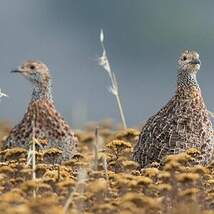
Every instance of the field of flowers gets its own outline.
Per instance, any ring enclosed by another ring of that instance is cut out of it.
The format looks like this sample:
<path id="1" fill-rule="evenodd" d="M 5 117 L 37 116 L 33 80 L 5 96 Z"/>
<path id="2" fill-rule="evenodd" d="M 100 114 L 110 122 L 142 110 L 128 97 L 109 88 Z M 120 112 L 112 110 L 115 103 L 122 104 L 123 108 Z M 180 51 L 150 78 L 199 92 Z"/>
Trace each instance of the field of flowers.
<path id="1" fill-rule="evenodd" d="M 33 170 L 31 162 L 28 161 L 29 157 L 29 151 L 19 148 L 4 150 L 0 152 L 1 157 L 0 168 L 0 213 L 10 214 L 11 213 L 42 213 L 49 214 L 72 213 L 99 213 L 104 214 L 121 213 L 125 214 L 138 213 L 166 213 L 181 214 L 192 213 L 197 214 L 201 213 L 208 214 L 214 213 L 214 161 L 208 166 L 194 165 L 194 157 L 199 151 L 193 148 L 184 153 L 166 157 L 162 166 L 157 163 L 153 163 L 149 168 L 138 170 L 138 164 L 132 161 L 132 150 L 140 132 L 136 129 L 117 130 L 108 120 L 103 122 L 91 124 L 81 131 L 77 131 L 77 135 L 80 141 L 79 150 L 73 159 L 60 165 L 53 163 L 56 156 L 60 155 L 60 151 L 53 149 L 46 150 L 40 149 L 40 146 L 36 146 L 36 161 L 35 170 Z M 3 144 L 4 139 L 10 129 L 9 125 L 5 123 L 0 123 L 0 132 L 1 144 Z M 50 157 L 53 161 L 51 164 L 46 164 L 45 160 Z"/>

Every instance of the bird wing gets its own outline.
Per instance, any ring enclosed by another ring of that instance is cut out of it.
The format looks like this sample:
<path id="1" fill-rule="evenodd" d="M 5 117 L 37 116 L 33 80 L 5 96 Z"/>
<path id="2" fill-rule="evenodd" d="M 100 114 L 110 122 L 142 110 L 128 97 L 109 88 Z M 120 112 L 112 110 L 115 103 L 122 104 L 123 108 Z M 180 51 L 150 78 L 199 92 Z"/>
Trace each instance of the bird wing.
<path id="1" fill-rule="evenodd" d="M 150 118 L 148 120 L 144 126 L 141 133 L 137 144 L 134 149 L 134 154 L 133 156 L 136 161 L 140 162 L 144 166 L 156 160 L 161 160 L 162 156 L 166 154 L 170 149 L 173 150 L 178 139 L 181 140 L 181 136 L 176 130 L 177 123 L 176 108 L 176 97 L 173 97 L 159 112 Z"/>
<path id="2" fill-rule="evenodd" d="M 74 133 L 72 131 L 70 127 L 65 121 L 63 117 L 57 112 L 53 103 L 51 102 L 47 102 L 46 100 L 44 101 L 35 101 L 32 107 L 34 109 L 30 112 L 34 112 L 35 122 L 35 127 L 42 130 L 46 135 L 47 138 L 53 138 L 62 139 L 66 137 L 67 136 L 74 137 Z"/>

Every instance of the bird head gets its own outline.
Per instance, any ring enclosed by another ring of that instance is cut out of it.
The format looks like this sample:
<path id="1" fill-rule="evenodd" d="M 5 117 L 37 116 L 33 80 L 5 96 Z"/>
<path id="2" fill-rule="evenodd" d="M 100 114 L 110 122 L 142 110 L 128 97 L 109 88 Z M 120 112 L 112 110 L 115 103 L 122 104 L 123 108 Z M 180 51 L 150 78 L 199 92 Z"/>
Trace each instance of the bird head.
<path id="1" fill-rule="evenodd" d="M 183 72 L 192 74 L 193 73 L 197 73 L 200 68 L 201 62 L 199 58 L 199 54 L 195 51 L 185 50 L 181 55 L 179 59 L 178 60 L 178 70 L 179 72 Z"/>
<path id="2" fill-rule="evenodd" d="M 28 60 L 16 69 L 11 71 L 13 73 L 19 73 L 22 75 L 31 82 L 35 85 L 41 85 L 46 84 L 49 82 L 50 78 L 48 68 L 45 64 L 39 61 L 33 60 Z"/>

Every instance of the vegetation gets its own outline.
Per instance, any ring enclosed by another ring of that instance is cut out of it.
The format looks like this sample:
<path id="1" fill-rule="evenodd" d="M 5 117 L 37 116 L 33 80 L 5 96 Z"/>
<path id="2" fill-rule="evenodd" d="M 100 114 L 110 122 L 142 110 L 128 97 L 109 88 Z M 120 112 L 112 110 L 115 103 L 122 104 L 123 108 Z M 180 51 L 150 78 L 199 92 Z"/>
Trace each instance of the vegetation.
<path id="1" fill-rule="evenodd" d="M 194 165 L 194 157 L 199 151 L 193 148 L 184 153 L 169 156 L 165 158 L 163 166 L 159 166 L 158 162 L 149 167 L 139 171 L 137 163 L 132 161 L 132 149 L 138 138 L 139 131 L 134 129 L 116 130 L 111 123 L 105 121 L 100 123 L 89 126 L 82 131 L 77 133 L 80 143 L 78 152 L 73 159 L 60 165 L 56 164 L 45 164 L 45 156 L 57 157 L 61 152 L 53 150 L 42 150 L 38 139 L 34 139 L 33 144 L 36 149 L 31 150 L 31 156 L 28 151 L 20 148 L 7 149 L 0 152 L 2 162 L 0 164 L 0 212 L 5 213 L 43 213 L 47 214 L 74 213 L 122 213 L 126 214 L 137 213 L 170 213 L 177 214 L 182 213 L 209 214 L 214 213 L 214 161 L 208 166 Z M 2 145 L 10 127 L 5 123 L 1 123 L 0 128 L 0 137 Z"/>

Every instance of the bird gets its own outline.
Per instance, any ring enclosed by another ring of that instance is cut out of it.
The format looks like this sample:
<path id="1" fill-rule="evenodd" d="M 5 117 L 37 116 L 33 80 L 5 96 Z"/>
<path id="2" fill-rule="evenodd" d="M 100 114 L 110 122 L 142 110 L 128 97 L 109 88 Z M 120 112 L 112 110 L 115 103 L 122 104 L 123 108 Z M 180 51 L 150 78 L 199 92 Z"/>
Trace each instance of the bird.
<path id="1" fill-rule="evenodd" d="M 8 148 L 21 147 L 29 150 L 29 143 L 33 138 L 41 140 L 46 140 L 47 144 L 44 148 L 55 148 L 61 150 L 61 154 L 55 162 L 60 162 L 69 160 L 75 155 L 78 142 L 78 140 L 69 125 L 65 122 L 63 118 L 60 114 L 56 109 L 54 103 L 52 93 L 52 80 L 49 71 L 48 66 L 42 62 L 38 60 L 28 60 L 16 69 L 15 69 L 10 72 L 20 74 L 26 79 L 31 82 L 33 89 L 31 100 L 29 104 L 26 112 L 23 118 L 20 123 L 15 126 L 10 132 L 5 142 L 4 148 L 7 149 Z"/>
<path id="2" fill-rule="evenodd" d="M 154 162 L 163 163 L 164 157 L 168 155 L 184 152 L 191 148 L 194 148 L 198 150 L 200 154 L 197 158 L 196 163 L 206 165 L 211 161 L 213 154 L 213 130 L 212 125 L 207 108 L 204 102 L 197 78 L 197 74 L 200 69 L 201 63 L 199 55 L 195 50 L 184 50 L 177 61 L 177 85 L 175 94 L 163 108 L 154 115 L 150 117 L 144 125 L 141 132 L 137 143 L 134 147 L 133 154 L 133 159 L 139 163 L 140 168 L 149 167 Z"/>

